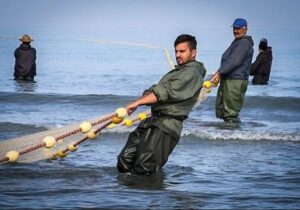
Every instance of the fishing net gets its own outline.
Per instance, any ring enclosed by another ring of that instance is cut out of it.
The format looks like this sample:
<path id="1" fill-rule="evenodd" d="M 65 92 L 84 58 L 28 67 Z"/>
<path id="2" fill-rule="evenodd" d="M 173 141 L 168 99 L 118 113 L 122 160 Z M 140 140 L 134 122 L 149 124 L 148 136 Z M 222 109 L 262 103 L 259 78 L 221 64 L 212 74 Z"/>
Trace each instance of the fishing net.
<path id="1" fill-rule="evenodd" d="M 0 141 L 0 163 L 15 162 L 29 163 L 45 159 L 50 159 L 63 158 L 69 153 L 77 150 L 78 145 L 89 139 L 95 139 L 97 134 L 106 128 L 112 128 L 118 126 L 130 127 L 137 122 L 150 116 L 150 110 L 138 114 L 126 119 L 122 119 L 126 116 L 127 112 L 125 108 L 120 108 L 114 113 L 91 119 L 79 124 L 68 125 L 63 127 L 24 136 L 12 139 Z M 143 47 L 163 49 L 167 60 L 172 69 L 174 65 L 171 59 L 167 48 L 160 48 L 156 46 L 152 46 L 147 44 L 139 44 L 124 42 L 105 42 L 97 40 L 85 40 L 102 44 L 106 43 L 113 44 L 129 45 Z M 211 87 L 217 86 L 209 81 L 205 81 L 197 102 L 195 107 L 205 100 L 211 91 Z M 84 126 L 90 127 L 87 130 Z"/>
<path id="2" fill-rule="evenodd" d="M 97 135 L 101 130 L 106 129 L 113 128 L 117 126 L 124 126 L 124 128 L 129 127 L 141 120 L 151 115 L 149 109 L 148 111 L 140 113 L 129 118 L 124 119 L 119 119 L 120 122 L 117 122 L 112 119 L 118 117 L 113 114 L 102 116 L 88 120 L 80 124 L 76 124 L 64 126 L 60 128 L 53 129 L 12 139 L 0 141 L 0 163 L 11 162 L 16 162 L 9 159 L 7 154 L 11 151 L 14 151 L 18 153 L 17 162 L 29 163 L 45 159 L 50 159 L 63 158 L 74 149 L 74 151 L 77 149 L 78 145 L 89 139 L 93 139 L 97 137 L 91 138 L 88 132 L 82 132 L 81 125 L 84 123 L 90 123 L 91 127 L 89 131 Z M 211 91 L 207 88 L 203 88 L 199 95 L 199 98 L 196 105 L 197 106 L 207 98 L 207 94 Z M 45 138 L 49 136 L 55 138 L 55 144 L 48 148 L 45 144 Z"/>
<path id="3" fill-rule="evenodd" d="M 111 124 L 118 123 L 122 122 L 126 112 L 126 108 L 120 108 L 114 113 L 96 118 L 77 124 L 65 126 L 63 127 L 28 135 L 22 137 L 1 141 L 0 142 L 0 163 L 11 162 L 15 162 L 15 161 L 27 163 L 36 161 L 44 159 L 55 159 L 58 157 L 62 157 L 67 155 L 68 153 L 76 150 L 79 144 L 89 139 L 94 139 L 101 130 L 105 128 Z M 120 110 L 122 110 L 123 114 L 120 114 Z"/>

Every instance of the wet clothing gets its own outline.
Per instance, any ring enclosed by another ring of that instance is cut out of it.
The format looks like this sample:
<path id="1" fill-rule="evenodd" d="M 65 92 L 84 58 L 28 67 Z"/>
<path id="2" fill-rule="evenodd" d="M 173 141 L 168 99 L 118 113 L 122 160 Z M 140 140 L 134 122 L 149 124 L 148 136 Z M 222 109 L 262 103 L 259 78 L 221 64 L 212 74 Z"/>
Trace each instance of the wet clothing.
<path id="1" fill-rule="evenodd" d="M 239 122 L 239 113 L 243 105 L 245 94 L 247 89 L 248 81 L 253 55 L 253 41 L 251 36 L 246 36 L 234 40 L 225 52 L 223 53 L 220 67 L 218 71 L 221 75 L 221 82 L 218 90 L 216 102 L 216 117 L 224 120 L 225 121 L 235 122 Z"/>
<path id="2" fill-rule="evenodd" d="M 183 125 L 183 121 L 187 118 L 189 113 L 196 103 L 201 89 L 206 71 L 202 63 L 195 61 L 193 61 L 183 65 L 177 66 L 172 70 L 162 77 L 158 84 L 151 87 L 147 92 L 152 92 L 156 95 L 158 102 L 151 105 L 151 109 L 152 113 L 150 118 L 144 119 L 130 135 L 125 146 L 118 157 L 118 162 L 117 166 L 120 172 L 131 172 L 141 174 L 150 174 L 160 169 L 167 161 L 169 156 L 179 141 Z"/>
<path id="3" fill-rule="evenodd" d="M 244 99 L 248 84 L 248 80 L 221 80 L 220 85 L 220 86 L 217 93 L 216 108 L 216 115 L 217 117 L 225 120 L 225 122 L 231 122 L 236 123 L 240 122 L 239 117 L 239 113 L 243 105 Z"/>
<path id="4" fill-rule="evenodd" d="M 253 76 L 252 83 L 254 85 L 267 85 L 269 80 L 271 69 L 272 62 L 273 58 L 272 53 L 272 48 L 270 47 L 268 47 L 266 51 L 261 51 L 256 58 L 255 62 L 253 64 L 252 62 L 251 68 L 250 75 Z"/>
<path id="5" fill-rule="evenodd" d="M 117 166 L 119 171 L 123 173 L 126 172 L 131 172 L 137 174 L 150 174 L 157 171 L 167 162 L 169 154 L 173 151 L 179 140 L 179 137 L 176 138 L 169 134 L 165 132 L 155 125 L 156 118 L 149 117 L 140 123 L 136 129 L 129 135 L 127 142 L 125 146 L 118 157 L 118 161 Z"/>
<path id="6" fill-rule="evenodd" d="M 14 53 L 15 59 L 14 76 L 16 80 L 33 80 L 36 75 L 36 50 L 29 45 L 31 44 L 25 44 L 23 43 L 16 49 Z"/>

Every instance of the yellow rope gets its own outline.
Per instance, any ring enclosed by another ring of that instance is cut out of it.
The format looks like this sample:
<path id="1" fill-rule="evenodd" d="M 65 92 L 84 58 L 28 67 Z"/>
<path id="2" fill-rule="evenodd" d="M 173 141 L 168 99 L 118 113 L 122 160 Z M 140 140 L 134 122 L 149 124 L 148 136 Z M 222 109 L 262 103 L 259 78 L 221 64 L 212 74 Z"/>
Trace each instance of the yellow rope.
<path id="1" fill-rule="evenodd" d="M 175 67 L 175 66 L 172 60 L 169 52 L 167 48 L 163 48 L 165 54 L 168 62 L 172 69 Z"/>
<path id="2" fill-rule="evenodd" d="M 138 43 L 130 42 L 122 41 L 124 42 L 111 41 L 107 41 L 96 39 L 92 40 L 88 39 L 84 40 L 80 40 L 83 41 L 94 42 L 100 44 L 111 44 L 122 45 L 131 46 L 148 48 L 157 49 L 161 49 L 163 50 L 166 57 L 166 59 L 171 69 L 173 69 L 175 65 L 174 64 L 171 57 L 168 49 L 157 46 L 152 45 L 144 43 Z M 197 106 L 206 99 L 208 94 L 211 92 L 211 88 L 209 88 L 203 87 L 199 95 L 197 102 L 195 106 Z"/>
<path id="3" fill-rule="evenodd" d="M 97 40 L 84 40 L 82 41 L 96 42 L 94 43 L 105 44 L 111 44 L 131 46 L 148 48 L 155 49 L 161 49 L 163 50 L 166 57 L 168 63 L 172 69 L 174 68 L 174 64 L 172 60 L 169 52 L 167 48 L 163 48 L 156 46 L 142 43 L 124 42 L 109 41 Z M 35 145 L 27 148 L 19 152 L 13 150 L 9 152 L 14 155 L 10 156 L 6 156 L 1 159 L 0 158 L 0 163 L 7 162 L 11 162 L 10 159 L 11 158 L 15 161 L 16 161 L 18 157 L 16 157 L 15 153 L 17 153 L 17 156 L 26 154 L 33 151 L 41 148 L 45 146 L 44 143 L 39 143 Z M 95 121 L 91 123 L 91 127 L 95 126 L 96 125 L 104 123 L 101 127 L 100 127 L 95 131 L 91 131 L 95 134 L 96 134 L 109 125 L 113 121 L 105 122 L 115 116 L 117 114 L 114 114 L 99 120 Z M 197 106 L 203 101 L 207 98 L 207 96 L 211 91 L 211 87 L 216 87 L 210 85 L 208 86 L 204 85 L 199 95 L 197 103 L 195 106 Z M 70 131 L 54 139 L 58 142 L 58 140 L 65 138 L 81 131 L 81 127 L 79 130 L 78 127 L 75 131 Z M 51 156 L 54 158 L 58 156 L 60 156 L 64 157 L 68 152 L 70 150 L 69 147 L 62 150 L 57 153 L 57 154 Z M 78 141 L 73 144 L 71 148 L 76 147 L 81 143 L 88 139 L 89 138 L 93 138 L 95 137 L 90 137 L 88 133 L 87 135 L 82 138 Z M 137 121 L 141 120 L 143 120 L 138 117 L 132 119 L 130 124 L 132 124 Z M 150 114 L 150 111 L 149 109 L 146 113 L 147 118 Z M 121 124 L 126 126 L 126 123 Z M 59 155 L 58 155 L 59 152 L 63 154 Z M 0 39 L 3 38 L 0 35 Z M 122 119 L 120 122 L 123 120 L 123 116 Z M 75 152 L 76 148 L 74 148 Z"/>
<path id="4" fill-rule="evenodd" d="M 131 46 L 147 48 L 154 49 L 160 49 L 164 51 L 166 58 L 168 63 L 173 70 L 174 67 L 174 63 L 173 63 L 169 52 L 167 48 L 164 48 L 157 46 L 144 43 L 137 43 L 124 41 L 120 42 L 116 41 L 106 41 L 97 39 L 91 40 L 93 39 L 84 39 L 80 41 L 85 41 L 92 42 L 100 44 L 111 44 L 120 45 Z"/>

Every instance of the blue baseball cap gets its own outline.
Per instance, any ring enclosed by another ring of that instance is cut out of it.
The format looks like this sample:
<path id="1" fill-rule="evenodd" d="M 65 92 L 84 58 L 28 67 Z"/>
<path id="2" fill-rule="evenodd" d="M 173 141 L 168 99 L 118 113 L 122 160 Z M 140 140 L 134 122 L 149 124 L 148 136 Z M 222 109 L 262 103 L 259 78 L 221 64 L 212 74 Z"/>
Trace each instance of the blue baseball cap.
<path id="1" fill-rule="evenodd" d="M 241 18 L 236 18 L 233 23 L 232 26 L 232 27 L 243 28 L 241 27 L 246 27 L 247 29 L 247 21 L 245 19 Z"/>

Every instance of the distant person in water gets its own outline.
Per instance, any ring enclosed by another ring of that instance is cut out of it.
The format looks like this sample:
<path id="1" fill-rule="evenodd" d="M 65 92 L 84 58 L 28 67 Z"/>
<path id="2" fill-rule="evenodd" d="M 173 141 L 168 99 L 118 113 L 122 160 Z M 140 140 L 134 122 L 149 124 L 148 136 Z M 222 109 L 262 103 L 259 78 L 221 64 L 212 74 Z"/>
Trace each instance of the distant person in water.
<path id="1" fill-rule="evenodd" d="M 35 75 L 36 77 L 36 51 L 30 44 L 33 40 L 29 35 L 25 34 L 22 38 L 18 39 L 23 43 L 15 50 L 14 54 L 15 58 L 14 77 L 15 81 L 16 80 L 34 81 L 34 79 Z"/>
<path id="2" fill-rule="evenodd" d="M 267 39 L 262 38 L 259 44 L 259 53 L 254 63 L 252 63 L 251 68 L 250 75 L 253 76 L 252 83 L 254 85 L 267 85 L 269 80 L 271 69 L 272 62 L 273 58 L 272 53 L 272 47 L 268 46 L 268 42 Z"/>

